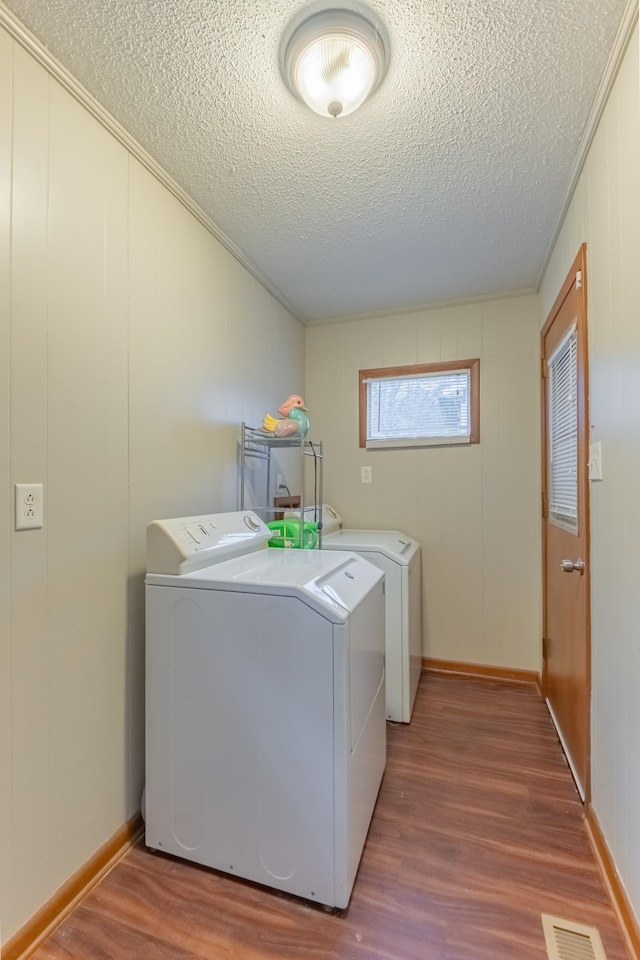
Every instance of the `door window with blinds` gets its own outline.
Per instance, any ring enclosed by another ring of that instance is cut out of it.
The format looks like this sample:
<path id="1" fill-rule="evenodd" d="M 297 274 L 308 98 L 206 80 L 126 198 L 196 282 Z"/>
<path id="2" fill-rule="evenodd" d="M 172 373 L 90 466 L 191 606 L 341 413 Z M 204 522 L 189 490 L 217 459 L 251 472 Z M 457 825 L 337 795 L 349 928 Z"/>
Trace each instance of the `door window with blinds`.
<path id="1" fill-rule="evenodd" d="M 364 370 L 360 371 L 360 446 L 366 449 L 479 443 L 479 359 Z"/>
<path id="2" fill-rule="evenodd" d="M 548 481 L 549 499 L 548 516 L 549 522 L 577 535 L 578 531 L 578 416 L 577 393 L 577 330 L 575 324 L 559 344 L 548 361 L 548 452 L 549 474 Z"/>

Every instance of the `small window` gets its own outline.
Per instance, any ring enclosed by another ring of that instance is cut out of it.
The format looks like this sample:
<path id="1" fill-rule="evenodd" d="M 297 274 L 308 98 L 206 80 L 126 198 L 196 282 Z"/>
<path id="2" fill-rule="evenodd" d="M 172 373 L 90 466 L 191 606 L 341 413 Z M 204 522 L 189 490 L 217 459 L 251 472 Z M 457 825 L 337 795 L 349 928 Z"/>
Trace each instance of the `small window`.
<path id="1" fill-rule="evenodd" d="M 366 370 L 360 370 L 360 446 L 370 449 L 380 448 L 479 443 L 479 359 L 466 360 Z"/>
<path id="2" fill-rule="evenodd" d="M 548 435 L 549 492 L 549 522 L 578 536 L 578 411 L 577 388 L 577 329 L 575 323 L 552 354 L 548 361 L 549 400 Z"/>

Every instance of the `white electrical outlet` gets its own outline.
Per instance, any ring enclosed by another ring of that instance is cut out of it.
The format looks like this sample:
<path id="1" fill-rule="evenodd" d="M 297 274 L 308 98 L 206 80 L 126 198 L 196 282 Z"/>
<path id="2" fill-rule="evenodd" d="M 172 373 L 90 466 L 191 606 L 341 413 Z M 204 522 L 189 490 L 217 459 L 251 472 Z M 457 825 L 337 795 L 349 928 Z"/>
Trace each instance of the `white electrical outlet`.
<path id="1" fill-rule="evenodd" d="M 361 484 L 372 484 L 372 466 L 361 466 Z"/>
<path id="2" fill-rule="evenodd" d="M 279 495 L 279 491 L 284 484 L 283 477 L 283 473 L 276 473 L 276 495 Z"/>
<path id="3" fill-rule="evenodd" d="M 23 484 L 15 483 L 15 530 L 38 529 L 43 528 L 43 484 Z"/>

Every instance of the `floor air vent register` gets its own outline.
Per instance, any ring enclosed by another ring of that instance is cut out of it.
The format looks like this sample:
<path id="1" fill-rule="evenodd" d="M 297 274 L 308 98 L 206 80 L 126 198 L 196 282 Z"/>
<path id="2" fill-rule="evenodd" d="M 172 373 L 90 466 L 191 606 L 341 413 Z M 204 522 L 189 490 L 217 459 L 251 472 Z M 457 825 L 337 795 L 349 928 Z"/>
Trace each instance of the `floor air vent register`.
<path id="1" fill-rule="evenodd" d="M 598 930 L 593 927 L 586 926 L 543 914 L 542 919 L 547 951 L 550 960 L 607 960 Z"/>

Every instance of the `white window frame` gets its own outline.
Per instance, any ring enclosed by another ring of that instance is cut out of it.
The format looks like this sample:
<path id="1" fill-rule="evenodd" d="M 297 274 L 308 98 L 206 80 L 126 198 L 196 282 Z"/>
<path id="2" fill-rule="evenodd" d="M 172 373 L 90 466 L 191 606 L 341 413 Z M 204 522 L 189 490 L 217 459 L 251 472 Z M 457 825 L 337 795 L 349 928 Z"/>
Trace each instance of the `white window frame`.
<path id="1" fill-rule="evenodd" d="M 359 370 L 359 406 L 360 446 L 368 450 L 402 448 L 421 446 L 466 445 L 480 443 L 479 384 L 479 358 L 425 364 Z M 470 432 L 468 436 L 419 437 L 403 438 L 369 439 L 367 435 L 368 411 L 368 386 L 372 381 L 379 380 L 422 378 L 464 371 L 469 371 L 470 407 Z"/>

